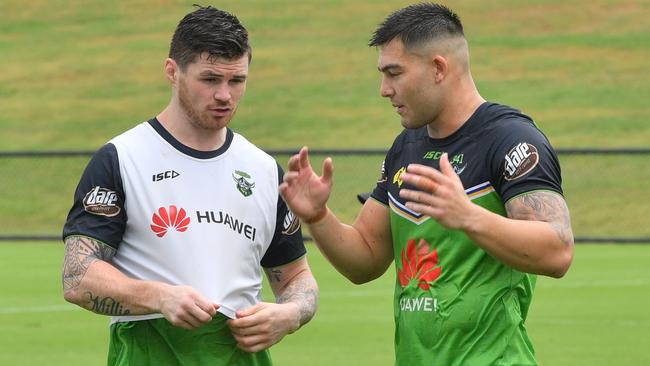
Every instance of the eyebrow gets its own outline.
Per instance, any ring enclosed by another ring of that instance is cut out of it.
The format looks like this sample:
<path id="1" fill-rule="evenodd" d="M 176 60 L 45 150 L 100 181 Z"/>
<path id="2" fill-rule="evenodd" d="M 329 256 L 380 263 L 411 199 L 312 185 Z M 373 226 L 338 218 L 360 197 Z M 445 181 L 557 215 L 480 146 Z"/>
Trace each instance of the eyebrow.
<path id="1" fill-rule="evenodd" d="M 381 67 L 378 66 L 377 68 L 381 73 L 388 71 L 392 69 L 401 69 L 401 66 L 398 64 L 388 64 Z"/>
<path id="2" fill-rule="evenodd" d="M 209 70 L 204 71 L 200 72 L 199 76 L 204 77 L 212 77 L 223 78 L 224 76 L 223 74 L 214 72 Z M 237 75 L 233 75 L 233 79 L 246 79 L 248 75 L 242 74 L 235 74 Z"/>

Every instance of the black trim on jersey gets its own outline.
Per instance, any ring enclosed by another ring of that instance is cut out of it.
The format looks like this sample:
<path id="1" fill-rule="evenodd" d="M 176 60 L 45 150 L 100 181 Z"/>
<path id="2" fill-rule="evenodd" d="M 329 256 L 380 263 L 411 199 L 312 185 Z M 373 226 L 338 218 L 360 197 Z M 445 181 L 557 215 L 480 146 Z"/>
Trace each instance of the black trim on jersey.
<path id="1" fill-rule="evenodd" d="M 412 188 L 405 184 L 400 187 L 394 182 L 397 172 L 411 163 L 425 164 L 439 170 L 439 160 L 428 159 L 423 156 L 429 151 L 448 152 L 450 160 L 457 154 L 463 154 L 463 164 L 468 164 L 466 171 L 463 165 L 457 167 L 464 170 L 460 177 L 466 189 L 489 181 L 504 202 L 517 195 L 536 190 L 552 190 L 562 195 L 560 166 L 556 154 L 545 135 L 537 128 L 532 119 L 519 111 L 507 106 L 485 101 L 457 131 L 442 139 L 434 139 L 429 136 L 426 126 L 416 129 L 405 129 L 394 141 L 385 158 L 384 164 L 385 172 L 370 196 L 383 204 L 388 204 L 388 191 L 401 202 L 399 195 L 399 188 Z M 504 175 L 507 154 L 520 143 L 532 144 L 539 155 L 539 161 L 534 168 L 516 179 L 506 179 Z"/>
<path id="2" fill-rule="evenodd" d="M 274 236 L 269 246 L 260 263 L 264 268 L 278 267 L 289 263 L 305 255 L 306 251 L 304 244 L 301 228 L 289 235 L 283 234 L 285 217 L 290 212 L 282 197 L 278 194 L 276 225 Z M 284 174 L 282 169 L 278 164 L 278 185 L 282 182 Z"/>
<path id="3" fill-rule="evenodd" d="M 64 241 L 68 236 L 77 235 L 91 237 L 109 245 L 114 248 L 118 248 L 126 227 L 127 215 L 125 208 L 126 201 L 116 148 L 113 144 L 107 143 L 94 154 L 84 171 L 74 194 L 74 201 L 64 226 L 62 236 Z M 95 214 L 87 211 L 84 206 L 84 200 L 88 192 L 97 187 L 117 193 L 118 199 L 117 204 L 121 210 L 116 216 L 107 216 Z"/>
<path id="4" fill-rule="evenodd" d="M 218 156 L 224 153 L 230 146 L 232 142 L 234 134 L 228 127 L 227 130 L 226 138 L 223 145 L 218 149 L 210 151 L 204 151 L 196 150 L 181 143 L 165 129 L 156 117 L 155 117 L 147 121 L 153 127 L 155 131 L 177 150 L 185 154 L 198 159 L 210 159 Z"/>

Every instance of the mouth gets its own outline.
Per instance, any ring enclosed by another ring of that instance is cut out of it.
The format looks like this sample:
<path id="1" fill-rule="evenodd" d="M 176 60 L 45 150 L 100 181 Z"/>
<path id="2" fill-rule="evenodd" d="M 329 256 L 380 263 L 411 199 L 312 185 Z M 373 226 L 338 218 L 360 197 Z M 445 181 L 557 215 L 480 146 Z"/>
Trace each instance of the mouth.
<path id="1" fill-rule="evenodd" d="M 224 116 L 229 114 L 231 110 L 231 108 L 225 107 L 221 107 L 217 108 L 210 108 L 209 111 L 213 114 L 217 116 Z"/>
<path id="2" fill-rule="evenodd" d="M 392 105 L 396 110 L 397 113 L 401 115 L 403 112 L 404 114 L 405 107 L 404 105 L 396 104 L 393 103 Z"/>

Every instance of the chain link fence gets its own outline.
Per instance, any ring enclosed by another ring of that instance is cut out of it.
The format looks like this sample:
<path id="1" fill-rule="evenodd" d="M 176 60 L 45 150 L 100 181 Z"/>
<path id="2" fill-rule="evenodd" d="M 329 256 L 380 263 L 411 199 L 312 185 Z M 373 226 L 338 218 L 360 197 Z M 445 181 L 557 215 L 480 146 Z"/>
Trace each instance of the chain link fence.
<path id="1" fill-rule="evenodd" d="M 614 243 L 621 244 L 650 243 L 650 200 L 647 193 L 650 189 L 650 149 L 558 149 L 562 167 L 563 185 L 570 210 L 577 243 Z M 0 152 L 0 242 L 33 241 L 58 241 L 69 209 L 72 203 L 73 193 L 84 168 L 92 155 L 93 151 L 41 151 L 37 152 Z M 345 223 L 353 221 L 359 209 L 357 193 L 372 191 L 386 150 L 343 150 L 310 150 L 312 165 L 318 170 L 324 157 L 333 155 L 335 170 L 335 185 L 329 205 Z M 276 158 L 281 165 L 286 165 L 288 157 L 297 151 L 290 149 L 266 150 Z"/>

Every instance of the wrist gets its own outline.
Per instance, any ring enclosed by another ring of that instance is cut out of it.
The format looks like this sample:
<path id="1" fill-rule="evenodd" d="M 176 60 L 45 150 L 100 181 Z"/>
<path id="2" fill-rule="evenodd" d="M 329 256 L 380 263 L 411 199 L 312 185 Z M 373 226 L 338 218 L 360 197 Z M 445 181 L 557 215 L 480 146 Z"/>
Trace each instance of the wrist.
<path id="1" fill-rule="evenodd" d="M 313 216 L 309 218 L 306 218 L 302 220 L 305 224 L 312 225 L 317 223 L 323 220 L 329 213 L 329 209 L 326 204 L 324 207 Z"/>

